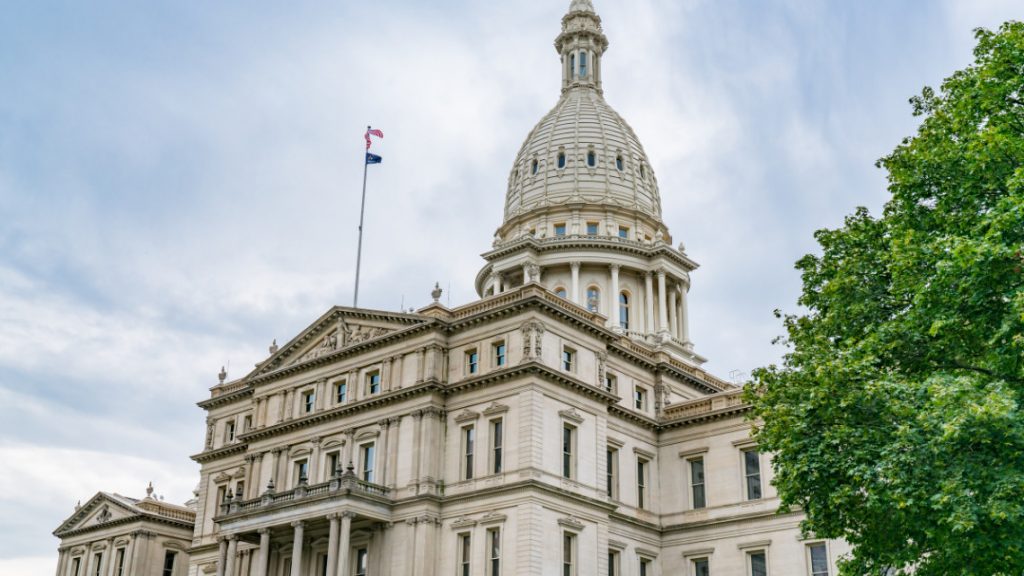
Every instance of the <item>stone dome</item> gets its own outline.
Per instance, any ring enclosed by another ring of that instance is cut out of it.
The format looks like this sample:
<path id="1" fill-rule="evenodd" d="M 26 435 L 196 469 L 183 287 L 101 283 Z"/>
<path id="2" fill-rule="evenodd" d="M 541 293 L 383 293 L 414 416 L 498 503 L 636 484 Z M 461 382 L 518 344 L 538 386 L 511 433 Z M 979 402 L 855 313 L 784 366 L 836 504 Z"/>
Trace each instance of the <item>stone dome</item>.
<path id="1" fill-rule="evenodd" d="M 535 210 L 572 205 L 598 205 L 622 209 L 661 222 L 661 203 L 656 179 L 644 150 L 632 128 L 605 102 L 601 85 L 601 57 L 608 45 L 600 21 L 589 0 L 574 0 L 562 21 L 562 32 L 554 43 L 561 56 L 563 84 L 561 97 L 556 105 L 530 132 L 518 153 L 508 180 L 504 219 L 506 225 Z"/>

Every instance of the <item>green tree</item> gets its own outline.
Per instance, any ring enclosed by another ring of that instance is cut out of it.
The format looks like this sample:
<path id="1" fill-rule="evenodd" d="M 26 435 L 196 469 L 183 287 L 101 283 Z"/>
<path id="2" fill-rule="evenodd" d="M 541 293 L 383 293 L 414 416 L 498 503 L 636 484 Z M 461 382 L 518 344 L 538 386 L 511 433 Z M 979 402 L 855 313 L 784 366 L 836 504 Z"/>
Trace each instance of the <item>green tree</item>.
<path id="1" fill-rule="evenodd" d="M 804 313 L 784 316 L 786 353 L 781 365 L 758 369 L 747 389 L 760 447 L 774 453 L 775 484 L 785 507 L 800 507 L 807 513 L 803 529 L 820 537 L 844 538 L 854 546 L 853 556 L 841 565 L 842 574 L 912 573 L 919 576 L 1023 574 L 1024 563 L 1024 231 L 1024 24 L 1010 21 L 996 32 L 976 30 L 975 63 L 946 79 L 938 93 L 928 87 L 910 101 L 922 122 L 915 136 L 906 139 L 877 165 L 887 170 L 891 197 L 879 219 L 860 207 L 839 229 L 817 231 L 821 254 L 805 256 L 795 265 L 802 275 Z"/>

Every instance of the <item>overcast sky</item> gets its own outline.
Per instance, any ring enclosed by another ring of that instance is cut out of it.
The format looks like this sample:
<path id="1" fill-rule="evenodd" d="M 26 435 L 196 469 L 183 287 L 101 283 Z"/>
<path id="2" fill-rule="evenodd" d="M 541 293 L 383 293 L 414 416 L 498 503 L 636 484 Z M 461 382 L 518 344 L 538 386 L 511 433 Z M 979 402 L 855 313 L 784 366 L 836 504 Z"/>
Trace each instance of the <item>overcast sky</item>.
<path id="1" fill-rule="evenodd" d="M 387 135 L 375 149 L 385 160 L 370 172 L 361 305 L 388 310 L 427 304 L 434 281 L 442 282 L 454 306 L 474 300 L 472 281 L 500 221 L 508 169 L 526 133 L 557 101 L 561 69 L 552 45 L 569 0 L 305 2 L 67 2 L 0 0 L 0 455 L 0 575 L 52 574 L 58 542 L 49 533 L 98 489 L 142 496 L 148 480 L 169 500 L 184 502 L 199 479 L 188 456 L 201 450 L 204 413 L 196 407 L 223 364 L 235 378 L 264 358 L 272 338 L 284 343 L 333 304 L 351 305 L 365 125 L 372 123 Z M 782 331 L 772 309 L 794 310 L 800 285 L 792 263 L 814 248 L 813 230 L 835 226 L 859 204 L 877 213 L 886 197 L 885 177 L 873 164 L 916 128 L 906 99 L 971 62 L 972 29 L 1021 16 L 1017 1 L 763 1 L 595 0 L 611 45 L 603 62 L 606 100 L 635 128 L 658 176 L 667 226 L 702 266 L 693 276 L 691 336 L 712 371 L 724 377 L 778 360 L 781 350 L 769 342 Z"/>

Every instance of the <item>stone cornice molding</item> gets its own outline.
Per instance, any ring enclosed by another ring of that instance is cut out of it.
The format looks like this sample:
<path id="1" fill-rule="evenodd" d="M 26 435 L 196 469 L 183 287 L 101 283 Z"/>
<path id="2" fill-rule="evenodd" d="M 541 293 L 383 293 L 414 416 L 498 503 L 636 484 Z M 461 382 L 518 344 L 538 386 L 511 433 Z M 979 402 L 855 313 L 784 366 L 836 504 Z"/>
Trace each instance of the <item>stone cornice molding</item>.
<path id="1" fill-rule="evenodd" d="M 557 521 L 558 524 L 564 528 L 578 532 L 581 532 L 585 527 L 583 523 L 573 516 L 571 515 L 566 517 L 560 518 Z"/>
<path id="2" fill-rule="evenodd" d="M 459 424 L 467 422 L 474 422 L 479 419 L 480 413 L 468 409 L 464 409 L 463 411 L 454 417 L 454 421 Z"/>
<path id="3" fill-rule="evenodd" d="M 492 402 L 492 404 L 485 409 L 484 408 L 483 414 L 486 416 L 492 416 L 505 413 L 509 411 L 509 406 L 496 402 Z"/>
<path id="4" fill-rule="evenodd" d="M 558 413 L 561 418 L 568 420 L 577 424 L 582 424 L 585 419 L 573 406 L 569 408 L 564 410 L 560 410 Z"/>

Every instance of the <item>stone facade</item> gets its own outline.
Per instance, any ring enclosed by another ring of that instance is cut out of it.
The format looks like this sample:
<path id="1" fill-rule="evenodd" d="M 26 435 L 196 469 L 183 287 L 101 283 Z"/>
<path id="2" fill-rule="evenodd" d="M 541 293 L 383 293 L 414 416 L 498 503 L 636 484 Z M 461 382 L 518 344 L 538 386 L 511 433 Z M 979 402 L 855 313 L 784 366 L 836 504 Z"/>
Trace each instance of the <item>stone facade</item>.
<path id="1" fill-rule="evenodd" d="M 195 511 L 187 507 L 166 503 L 154 497 L 150 485 L 145 499 L 137 499 L 101 491 L 84 504 L 76 507 L 75 511 L 54 533 L 60 540 L 56 576 L 185 576 L 188 572 L 191 540 L 194 529 Z"/>
<path id="2" fill-rule="evenodd" d="M 412 314 L 334 307 L 283 346 L 272 345 L 269 356 L 241 379 L 219 382 L 199 405 L 208 414 L 205 447 L 192 458 L 202 466 L 191 546 L 189 576 L 473 576 L 526 575 L 602 576 L 834 574 L 845 543 L 802 538 L 799 513 L 778 514 L 769 456 L 756 451 L 739 388 L 706 372 L 689 336 L 687 294 L 697 265 L 673 239 L 661 217 L 660 192 L 649 161 L 632 128 L 603 100 L 601 60 L 609 44 L 590 0 L 573 0 L 556 41 L 563 86 L 558 103 L 527 136 L 509 176 L 504 218 L 475 283 L 480 299 L 452 310 L 440 304 L 439 288 L 432 304 Z"/>

